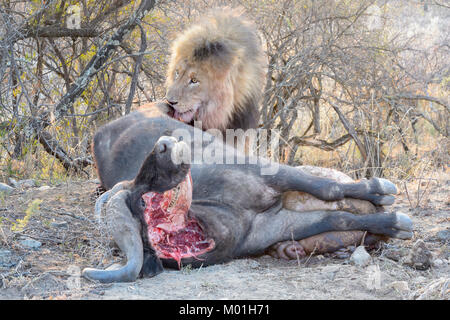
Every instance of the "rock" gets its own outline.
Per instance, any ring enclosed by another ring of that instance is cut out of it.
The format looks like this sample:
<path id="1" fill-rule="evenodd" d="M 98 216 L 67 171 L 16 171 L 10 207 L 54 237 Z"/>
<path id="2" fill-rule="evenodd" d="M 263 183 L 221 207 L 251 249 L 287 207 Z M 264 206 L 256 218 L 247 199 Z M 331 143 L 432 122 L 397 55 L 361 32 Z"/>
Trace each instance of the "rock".
<path id="1" fill-rule="evenodd" d="M 4 249 L 0 249 L 0 268 L 7 268 L 15 266 L 17 263 L 16 259 L 14 259 L 14 257 L 11 252 L 11 251 Z"/>
<path id="2" fill-rule="evenodd" d="M 443 242 L 447 242 L 450 241 L 450 229 L 444 229 L 446 230 L 442 230 L 436 233 L 436 238 L 441 241 Z"/>
<path id="3" fill-rule="evenodd" d="M 38 241 L 33 239 L 24 239 L 19 242 L 22 246 L 27 248 L 30 249 L 36 250 L 40 248 L 42 244 Z"/>
<path id="4" fill-rule="evenodd" d="M 65 221 L 57 221 L 59 222 L 54 222 L 50 223 L 51 227 L 60 228 L 66 228 L 68 227 L 68 223 Z"/>
<path id="5" fill-rule="evenodd" d="M 409 291 L 409 287 L 407 282 L 405 281 L 395 281 L 391 283 L 390 286 L 398 292 L 403 293 L 408 293 Z"/>
<path id="6" fill-rule="evenodd" d="M 28 188 L 35 187 L 36 185 L 35 180 L 33 179 L 24 179 L 26 180 L 22 180 L 18 181 L 18 185 L 23 188 Z"/>
<path id="7" fill-rule="evenodd" d="M 350 258 L 351 253 L 347 250 L 343 249 L 340 249 L 336 251 L 331 254 L 336 258 L 341 259 L 345 259 Z"/>
<path id="8" fill-rule="evenodd" d="M 11 255 L 11 251 L 4 249 L 0 249 L 0 258 Z"/>
<path id="9" fill-rule="evenodd" d="M 356 247 L 352 245 L 347 247 L 339 249 L 331 254 L 333 255 L 332 256 L 339 259 L 348 259 L 355 250 L 356 248 Z"/>
<path id="10" fill-rule="evenodd" d="M 440 267 L 444 265 L 444 261 L 440 259 L 435 259 L 434 261 L 433 259 L 432 265 L 435 267 Z"/>
<path id="11" fill-rule="evenodd" d="M 16 181 L 15 179 L 10 177 L 9 179 L 8 177 L 8 183 L 14 188 L 26 188 L 35 187 L 36 185 L 36 183 L 34 179 L 28 179 Z"/>
<path id="12" fill-rule="evenodd" d="M 408 255 L 408 251 L 407 248 L 388 248 L 390 249 L 386 249 L 382 252 L 385 257 L 397 262 L 401 260 L 404 257 Z"/>
<path id="13" fill-rule="evenodd" d="M 1 265 L 6 262 L 4 261 L 9 261 L 11 254 L 12 253 L 8 250 L 2 249 L 0 249 L 0 265 Z"/>
<path id="14" fill-rule="evenodd" d="M 418 239 L 411 249 L 408 255 L 404 260 L 404 264 L 418 270 L 424 270 L 428 269 L 431 265 L 431 261 L 432 255 L 430 251 L 426 246 L 423 240 Z"/>
<path id="15" fill-rule="evenodd" d="M 419 277 L 415 277 L 414 280 L 416 283 L 422 283 L 428 281 L 427 278 L 426 278 L 422 276 L 417 276 Z"/>
<path id="16" fill-rule="evenodd" d="M 51 187 L 46 185 L 40 187 L 36 190 L 43 191 L 51 189 Z"/>
<path id="17" fill-rule="evenodd" d="M 91 294 L 100 295 L 101 295 L 101 296 L 105 294 L 105 292 L 106 291 L 97 289 L 93 289 L 89 291 Z"/>
<path id="18" fill-rule="evenodd" d="M 19 186 L 17 180 L 16 180 L 13 178 L 9 177 L 8 180 L 9 185 L 15 188 L 17 188 Z"/>
<path id="19" fill-rule="evenodd" d="M 15 188 L 12 187 L 6 184 L 2 183 L 0 183 L 0 192 L 4 192 L 8 193 L 12 192 Z"/>
<path id="20" fill-rule="evenodd" d="M 370 261 L 371 257 L 367 252 L 364 247 L 365 246 L 358 246 L 353 253 L 350 258 L 350 261 L 356 265 L 359 266 L 366 266 Z"/>
<path id="21" fill-rule="evenodd" d="M 322 268 L 321 273 L 322 277 L 329 280 L 333 280 L 340 269 L 341 266 L 337 265 L 333 265 L 329 266 L 326 266 Z"/>

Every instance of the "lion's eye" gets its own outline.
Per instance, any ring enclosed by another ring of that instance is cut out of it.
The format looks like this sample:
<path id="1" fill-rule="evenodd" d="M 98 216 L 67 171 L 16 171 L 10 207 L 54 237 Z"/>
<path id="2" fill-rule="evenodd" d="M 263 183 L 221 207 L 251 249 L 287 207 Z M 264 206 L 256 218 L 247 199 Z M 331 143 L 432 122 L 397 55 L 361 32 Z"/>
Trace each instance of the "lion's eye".
<path id="1" fill-rule="evenodd" d="M 190 81 L 190 83 L 194 83 L 192 84 L 198 83 L 198 80 L 195 78 L 191 78 Z"/>

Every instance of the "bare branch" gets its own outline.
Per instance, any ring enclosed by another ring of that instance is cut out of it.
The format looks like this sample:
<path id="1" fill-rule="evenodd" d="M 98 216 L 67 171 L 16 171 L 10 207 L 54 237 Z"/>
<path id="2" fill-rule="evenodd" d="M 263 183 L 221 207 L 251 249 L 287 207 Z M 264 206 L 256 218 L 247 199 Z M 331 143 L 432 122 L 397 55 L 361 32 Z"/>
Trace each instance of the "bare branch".
<path id="1" fill-rule="evenodd" d="M 138 80 L 138 76 L 141 66 L 143 58 L 143 55 L 141 54 L 136 59 L 130 90 L 125 107 L 125 114 L 129 114 L 131 107 L 132 102 L 135 92 L 136 87 Z M 144 30 L 140 24 L 137 26 L 139 26 L 141 33 L 141 40 L 140 53 L 146 52 L 145 51 L 147 47 L 146 36 L 146 35 Z"/>
<path id="2" fill-rule="evenodd" d="M 132 14 L 131 18 L 112 35 L 103 47 L 101 47 L 87 65 L 79 77 L 69 90 L 55 107 L 55 115 L 56 119 L 59 119 L 66 114 L 69 107 L 81 93 L 85 90 L 91 79 L 107 60 L 123 40 L 125 36 L 129 34 L 139 23 L 142 19 L 155 5 L 155 0 L 142 0 L 142 1 L 138 9 Z"/>
<path id="3" fill-rule="evenodd" d="M 85 158 L 80 158 L 73 160 L 67 153 L 59 144 L 57 140 L 50 133 L 46 131 L 41 131 L 39 134 L 39 141 L 42 145 L 44 147 L 45 151 L 59 160 L 66 170 L 72 169 L 78 172 L 84 172 L 83 168 L 93 163 L 92 160 Z"/>
<path id="4" fill-rule="evenodd" d="M 355 142 L 364 160 L 368 159 L 367 158 L 367 153 L 364 146 L 358 137 L 356 131 L 343 114 L 337 105 L 329 101 L 327 102 L 331 105 L 338 115 L 340 120 L 344 127 Z"/>

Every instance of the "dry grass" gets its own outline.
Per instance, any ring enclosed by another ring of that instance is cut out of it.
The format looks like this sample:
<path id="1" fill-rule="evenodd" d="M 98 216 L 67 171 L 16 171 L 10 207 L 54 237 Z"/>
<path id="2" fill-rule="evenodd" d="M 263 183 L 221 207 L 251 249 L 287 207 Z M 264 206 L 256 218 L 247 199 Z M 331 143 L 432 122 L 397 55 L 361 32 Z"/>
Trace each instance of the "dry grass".
<path id="1" fill-rule="evenodd" d="M 0 214 L 0 243 L 2 250 L 8 250 L 13 252 L 13 266 L 9 268 L 0 268 L 0 278 L 2 282 L 3 289 L 12 288 L 16 289 L 20 297 L 31 298 L 35 296 L 47 298 L 68 294 L 72 296 L 78 294 L 67 284 L 71 276 L 76 276 L 82 267 L 91 266 L 105 267 L 113 261 L 113 250 L 110 245 L 110 239 L 103 226 L 98 224 L 93 217 L 96 184 L 89 181 L 79 181 L 70 180 L 66 182 L 53 185 L 49 189 L 41 190 L 37 187 L 21 191 L 15 191 L 11 194 L 3 196 L 2 206 Z M 13 231 L 18 220 L 23 219 L 30 204 L 37 199 L 43 200 L 38 209 L 31 213 L 29 220 L 22 230 Z M 35 239 L 43 244 L 38 250 L 32 250 L 20 244 L 22 239 Z M 80 292 L 92 289 L 95 285 L 87 283 Z"/>

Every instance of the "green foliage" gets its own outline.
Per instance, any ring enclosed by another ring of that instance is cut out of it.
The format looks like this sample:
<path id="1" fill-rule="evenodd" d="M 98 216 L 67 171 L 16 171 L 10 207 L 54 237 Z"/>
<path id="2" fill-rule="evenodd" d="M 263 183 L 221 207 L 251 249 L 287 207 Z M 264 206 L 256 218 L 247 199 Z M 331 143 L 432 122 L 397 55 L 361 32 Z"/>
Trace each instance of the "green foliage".
<path id="1" fill-rule="evenodd" d="M 40 204 L 44 201 L 39 199 L 34 199 L 30 204 L 26 210 L 25 212 L 25 216 L 21 219 L 17 219 L 15 223 L 12 224 L 11 229 L 12 231 L 17 232 L 21 232 L 26 227 L 30 220 L 32 215 L 39 211 L 40 207 Z"/>
<path id="2" fill-rule="evenodd" d="M 192 265 L 190 264 L 186 265 L 181 267 L 181 272 L 184 274 L 188 275 L 192 273 L 193 269 Z"/>

